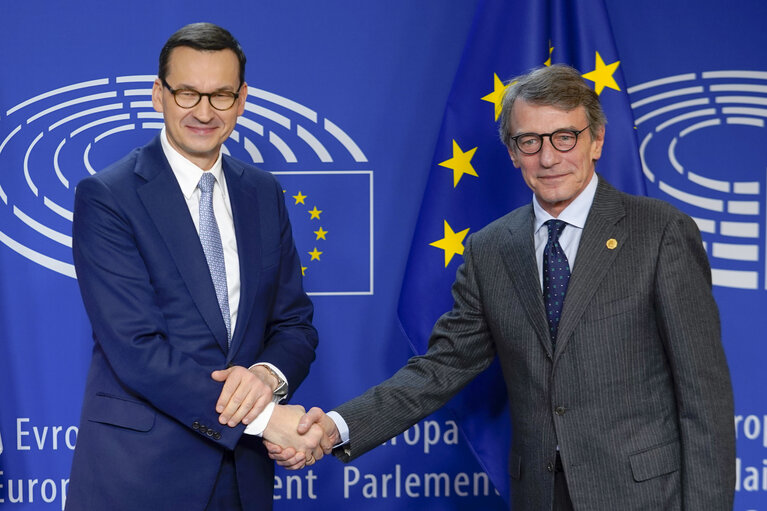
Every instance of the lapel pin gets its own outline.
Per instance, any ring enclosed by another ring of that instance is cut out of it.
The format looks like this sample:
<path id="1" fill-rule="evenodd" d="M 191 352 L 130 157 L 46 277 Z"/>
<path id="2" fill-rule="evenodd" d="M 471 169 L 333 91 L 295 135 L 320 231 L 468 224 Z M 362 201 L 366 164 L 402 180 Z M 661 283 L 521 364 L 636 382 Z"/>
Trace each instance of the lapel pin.
<path id="1" fill-rule="evenodd" d="M 610 250 L 612 250 L 616 248 L 618 244 L 617 240 L 613 238 L 609 238 L 606 243 L 606 247 Z"/>

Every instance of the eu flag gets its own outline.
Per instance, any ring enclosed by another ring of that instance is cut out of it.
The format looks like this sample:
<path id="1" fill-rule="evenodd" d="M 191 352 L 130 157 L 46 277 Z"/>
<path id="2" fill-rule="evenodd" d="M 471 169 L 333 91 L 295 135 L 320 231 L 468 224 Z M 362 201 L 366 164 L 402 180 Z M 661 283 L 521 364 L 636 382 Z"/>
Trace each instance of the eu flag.
<path id="1" fill-rule="evenodd" d="M 598 94 L 608 119 L 605 146 L 596 170 L 616 187 L 630 193 L 644 194 L 644 185 L 626 88 L 603 0 L 484 0 L 479 3 L 447 103 L 414 235 L 400 298 L 398 313 L 404 331 L 417 354 L 425 352 L 433 323 L 452 306 L 450 288 L 462 256 L 466 237 L 507 212 L 530 201 L 533 195 L 511 163 L 507 152 L 496 133 L 502 95 L 508 80 L 538 66 L 561 62 L 575 67 Z M 509 421 L 505 388 L 497 362 L 451 402 L 450 406 L 466 438 L 501 495 L 509 501 L 507 459 L 513 425 Z"/>

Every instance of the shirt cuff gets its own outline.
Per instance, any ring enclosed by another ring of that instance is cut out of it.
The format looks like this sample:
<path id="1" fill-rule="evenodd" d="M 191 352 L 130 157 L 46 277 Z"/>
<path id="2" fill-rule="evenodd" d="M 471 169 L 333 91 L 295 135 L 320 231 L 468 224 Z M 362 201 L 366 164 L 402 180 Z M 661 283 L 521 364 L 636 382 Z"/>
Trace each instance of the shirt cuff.
<path id="1" fill-rule="evenodd" d="M 284 400 L 287 395 L 289 387 L 289 383 L 285 376 L 277 367 L 270 363 L 266 362 L 259 362 L 252 365 L 247 369 L 251 370 L 258 366 L 266 366 L 279 376 L 285 383 L 285 387 L 286 391 L 285 396 L 284 396 L 276 401 L 277 402 Z"/>
<path id="2" fill-rule="evenodd" d="M 273 413 L 276 403 L 272 400 L 256 418 L 253 422 L 247 425 L 244 431 L 244 434 L 261 437 Z"/>
<path id="3" fill-rule="evenodd" d="M 340 441 L 335 447 L 343 445 L 349 442 L 349 429 L 347 424 L 340 414 L 333 410 L 334 411 L 328 411 L 326 415 L 334 422 L 339 433 Z"/>

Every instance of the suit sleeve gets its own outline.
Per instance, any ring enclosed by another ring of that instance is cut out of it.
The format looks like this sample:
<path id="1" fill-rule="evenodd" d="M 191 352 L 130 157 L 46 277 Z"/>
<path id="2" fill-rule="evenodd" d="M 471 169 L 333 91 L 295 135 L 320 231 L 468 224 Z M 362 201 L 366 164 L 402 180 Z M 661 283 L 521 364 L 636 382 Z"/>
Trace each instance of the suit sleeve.
<path id="1" fill-rule="evenodd" d="M 495 355 L 495 348 L 484 316 L 472 253 L 472 236 L 465 242 L 464 263 L 459 267 L 452 290 L 454 305 L 451 311 L 442 316 L 435 325 L 429 341 L 429 347 L 425 355 L 412 357 L 405 366 L 389 379 L 335 409 L 349 425 L 350 442 L 335 452 L 338 457 L 347 462 L 361 455 L 400 433 L 430 414 L 443 405 L 465 386 L 478 374 L 489 366 Z"/>
<path id="2" fill-rule="evenodd" d="M 734 407 L 729 372 L 721 341 L 718 309 L 711 292 L 710 267 L 696 225 L 688 216 L 677 215 L 666 227 L 660 249 L 656 278 L 656 314 L 673 375 L 681 435 L 682 457 L 682 486 L 683 508 L 687 510 L 710 509 L 724 510 L 731 509 L 735 482 Z"/>
<path id="3" fill-rule="evenodd" d="M 316 330 L 312 325 L 313 306 L 303 289 L 300 260 L 293 240 L 291 227 L 281 187 L 275 180 L 275 192 L 280 230 L 280 249 L 278 278 L 269 318 L 264 337 L 264 348 L 257 361 L 271 363 L 282 371 L 289 384 L 289 398 L 308 374 L 310 365 L 314 361 L 318 338 Z M 274 215 L 274 212 L 263 211 L 262 215 Z"/>
<path id="4" fill-rule="evenodd" d="M 157 409 L 191 428 L 194 423 L 218 426 L 218 416 L 215 412 L 215 404 L 221 389 L 221 384 L 212 380 L 209 368 L 203 367 L 186 353 L 172 346 L 168 339 L 168 330 L 146 267 L 134 239 L 133 227 L 109 190 L 99 179 L 91 178 L 79 183 L 76 190 L 73 225 L 73 251 L 76 270 L 84 304 L 94 331 L 95 353 L 103 352 L 111 369 L 127 391 L 149 402 Z M 219 434 L 209 438 L 232 449 L 245 428 L 241 424 L 234 428 L 221 426 Z"/>

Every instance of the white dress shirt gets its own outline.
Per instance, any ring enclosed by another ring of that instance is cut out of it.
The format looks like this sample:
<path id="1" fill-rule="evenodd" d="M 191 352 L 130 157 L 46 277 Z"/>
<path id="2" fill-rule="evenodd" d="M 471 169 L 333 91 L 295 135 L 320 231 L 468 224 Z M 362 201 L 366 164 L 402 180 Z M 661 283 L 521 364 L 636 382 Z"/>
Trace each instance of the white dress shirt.
<path id="1" fill-rule="evenodd" d="M 595 172 L 589 183 L 583 190 L 560 214 L 556 219 L 564 221 L 567 225 L 563 230 L 559 238 L 559 243 L 566 255 L 572 273 L 582 233 L 597 189 L 598 178 Z M 555 218 L 543 209 L 538 201 L 537 197 L 533 196 L 532 202 L 535 216 L 534 231 L 535 254 L 540 283 L 543 291 L 543 254 L 548 238 L 548 228 L 544 226 L 545 222 Z"/>
<path id="2" fill-rule="evenodd" d="M 232 210 L 225 178 L 223 172 L 221 151 L 212 168 L 205 171 L 187 159 L 172 147 L 167 138 L 167 134 L 164 127 L 161 133 L 162 148 L 185 199 L 190 214 L 199 235 L 199 202 L 201 193 L 198 184 L 204 172 L 211 172 L 216 179 L 213 190 L 213 208 L 223 247 L 226 275 L 232 336 L 235 331 L 240 295 L 240 269 Z M 270 418 L 278 398 L 274 397 L 273 400 L 245 430 L 246 434 L 261 436 Z M 267 365 L 286 382 L 284 374 L 276 367 L 268 363 L 259 363 L 253 365 Z"/>

